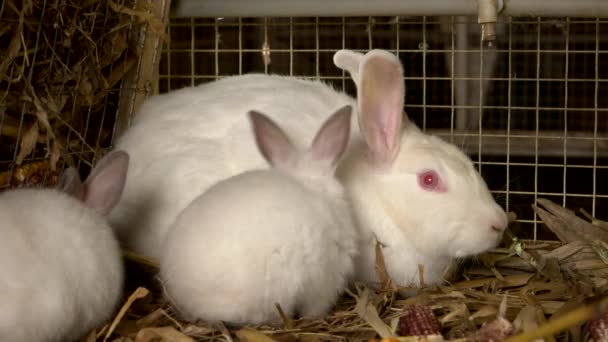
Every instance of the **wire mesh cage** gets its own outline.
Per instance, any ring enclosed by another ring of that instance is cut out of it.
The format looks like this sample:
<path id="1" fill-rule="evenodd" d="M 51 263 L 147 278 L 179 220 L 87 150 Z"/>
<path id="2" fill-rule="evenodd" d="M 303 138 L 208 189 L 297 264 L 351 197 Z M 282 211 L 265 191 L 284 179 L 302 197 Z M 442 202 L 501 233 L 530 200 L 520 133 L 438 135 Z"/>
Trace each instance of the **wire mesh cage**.
<path id="1" fill-rule="evenodd" d="M 126 124 L 134 106 L 153 89 L 148 85 L 154 63 L 159 64 L 156 56 L 159 37 L 164 36 L 161 16 L 152 15 L 163 11 L 165 2 L 150 3 L 143 1 L 91 1 L 82 3 L 78 1 L 8 1 L 0 4 L 0 52 L 2 59 L 0 66 L 0 181 L 0 189 L 25 186 L 52 185 L 57 181 L 57 176 L 66 165 L 78 167 L 82 175 L 87 174 L 91 166 L 111 144 L 113 133 Z"/>
<path id="2" fill-rule="evenodd" d="M 477 18 L 464 16 L 414 17 L 283 17 L 261 18 L 173 18 L 168 26 L 172 43 L 165 45 L 161 63 L 159 90 L 163 92 L 216 80 L 224 76 L 254 72 L 283 74 L 323 80 L 355 96 L 355 89 L 350 77 L 333 65 L 332 56 L 339 49 L 346 48 L 364 52 L 374 48 L 385 49 L 397 54 L 404 65 L 406 88 L 405 111 L 423 129 L 453 142 L 463 148 L 472 158 L 503 206 L 517 214 L 521 223 L 519 235 L 525 238 L 554 239 L 552 235 L 539 227 L 531 205 L 540 195 L 570 208 L 584 208 L 599 218 L 606 218 L 604 209 L 608 204 L 607 159 L 608 153 L 608 62 L 605 57 L 608 52 L 608 22 L 602 19 L 509 17 L 498 20 L 496 39 L 491 46 L 482 42 Z"/>
<path id="3" fill-rule="evenodd" d="M 538 228 L 537 219 L 530 205 L 541 195 L 571 208 L 584 208 L 599 218 L 605 218 L 601 208 L 608 205 L 607 163 L 608 149 L 608 66 L 608 21 L 598 18 L 500 17 L 496 27 L 497 34 L 492 46 L 482 43 L 477 18 L 470 16 L 427 16 L 351 17 L 275 17 L 173 18 L 168 27 L 170 42 L 165 44 L 160 59 L 160 76 L 157 86 L 160 93 L 215 80 L 223 76 L 256 72 L 281 74 L 321 79 L 351 94 L 355 92 L 354 83 L 332 63 L 333 52 L 342 48 L 364 51 L 377 47 L 396 53 L 404 64 L 406 88 L 405 111 L 419 126 L 460 146 L 470 155 L 505 208 L 517 214 L 525 238 L 553 238 Z M 158 43 L 147 42 L 146 48 L 136 46 L 146 41 L 145 35 L 137 35 L 137 17 L 120 9 L 135 5 L 110 2 L 102 4 L 54 4 L 43 1 L 21 4 L 9 1 L 2 5 L 2 20 L 6 25 L 2 35 L 3 62 L 1 68 L 5 90 L 3 94 L 0 145 L 1 186 L 30 179 L 25 173 L 34 172 L 34 182 L 49 176 L 44 164 L 50 162 L 52 178 L 65 161 L 80 167 L 84 175 L 94 160 L 128 124 L 134 109 L 154 88 L 153 76 L 144 74 L 158 63 Z M 166 4 L 156 6 L 166 11 Z"/>
<path id="4" fill-rule="evenodd" d="M 184 16 L 185 11 L 169 19 L 170 0 L 115 0 L 78 2 L 74 0 L 5 0 L 0 6 L 0 189 L 56 184 L 59 172 L 67 166 L 77 166 L 83 176 L 128 127 L 139 106 L 147 96 L 214 81 L 226 76 L 254 73 L 280 74 L 322 80 L 354 96 L 357 90 L 350 76 L 335 66 L 331 57 L 342 48 L 363 52 L 378 48 L 397 54 L 403 65 L 406 88 L 405 112 L 423 130 L 454 143 L 469 154 L 501 206 L 517 215 L 518 225 L 513 229 L 519 239 L 556 240 L 556 236 L 545 228 L 532 205 L 543 197 L 572 210 L 584 209 L 597 219 L 608 219 L 608 18 L 585 16 L 500 16 L 496 25 L 496 36 L 490 45 L 483 41 L 478 16 L 442 15 L 286 16 L 265 16 Z M 455 300 L 441 292 L 436 303 L 445 318 L 464 306 L 466 313 L 442 325 L 455 332 L 461 323 L 470 330 L 492 319 L 504 293 L 514 289 L 530 288 L 547 316 L 581 303 L 567 299 L 573 291 L 562 284 L 564 279 L 550 279 L 551 288 L 544 279 L 530 286 L 527 282 L 541 272 L 527 259 L 502 250 L 490 256 L 511 267 L 504 278 L 495 275 L 496 269 L 474 269 L 465 276 L 493 277 L 480 280 L 483 291 L 474 286 L 461 291 L 459 299 L 469 301 L 452 312 Z M 148 294 L 138 287 L 106 332 L 146 338 L 164 336 L 169 338 L 200 335 L 209 340 L 232 333 L 225 329 L 175 321 L 154 298 L 134 309 L 129 305 Z M 327 340 L 347 340 L 356 333 L 368 339 L 379 334 L 357 310 L 361 297 L 337 303 L 336 315 L 319 323 L 303 323 L 297 332 L 314 337 L 337 326 Z M 563 264 L 580 273 L 568 280 L 598 277 L 577 287 L 576 294 L 605 291 L 608 268 L 604 259 L 590 247 L 575 243 L 562 245 Z M 407 299 L 397 303 L 393 293 L 376 299 L 384 323 L 399 317 Z M 525 310 L 527 299 L 511 295 L 510 320 Z M 554 255 L 558 242 L 542 242 L 538 245 Z M 138 261 L 158 272 L 158 265 L 144 259 Z M 296 331 L 287 326 L 286 341 Z M 97 340 L 104 334 L 96 333 L 88 340 Z M 116 328 L 125 316 L 126 324 Z M 567 259 L 577 253 L 579 259 Z"/>

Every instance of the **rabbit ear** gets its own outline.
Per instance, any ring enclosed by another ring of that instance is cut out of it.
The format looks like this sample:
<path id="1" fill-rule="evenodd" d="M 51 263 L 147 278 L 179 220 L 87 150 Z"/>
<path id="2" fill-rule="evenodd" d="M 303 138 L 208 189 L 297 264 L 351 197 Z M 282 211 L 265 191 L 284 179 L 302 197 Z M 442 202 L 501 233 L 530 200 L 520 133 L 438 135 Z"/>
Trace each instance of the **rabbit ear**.
<path id="1" fill-rule="evenodd" d="M 82 197 L 82 201 L 87 205 L 95 209 L 103 214 L 107 214 L 120 199 L 126 180 L 127 172 L 129 161 L 129 155 L 123 151 L 113 151 L 108 154 L 99 160 L 87 179 L 84 184 L 84 191 Z"/>
<path id="2" fill-rule="evenodd" d="M 323 125 L 319 130 L 312 143 L 311 148 L 312 155 L 315 160 L 319 160 L 328 161 L 330 166 L 334 167 L 345 151 L 349 141 L 350 133 L 352 106 L 346 105 L 337 110 Z"/>
<path id="3" fill-rule="evenodd" d="M 358 88 L 359 122 L 363 136 L 371 153 L 370 155 L 372 163 L 380 166 L 392 163 L 399 151 L 402 123 L 405 88 L 401 63 L 395 55 L 383 50 L 372 50 L 365 55 L 360 65 L 360 84 Z"/>
<path id="4" fill-rule="evenodd" d="M 281 128 L 272 120 L 267 116 L 259 112 L 253 110 L 248 112 L 254 133 L 256 143 L 260 152 L 272 167 L 284 166 L 294 159 L 296 150 L 289 138 Z"/>
<path id="5" fill-rule="evenodd" d="M 70 167 L 65 169 L 62 174 L 57 185 L 57 189 L 79 199 L 82 199 L 84 192 L 84 186 L 80 178 L 80 176 L 76 168 Z"/>
<path id="6" fill-rule="evenodd" d="M 364 55 L 361 53 L 352 51 L 352 50 L 343 49 L 336 52 L 333 57 L 333 61 L 335 65 L 339 68 L 348 72 L 353 80 L 356 86 L 359 87 L 360 82 L 359 73 L 360 64 L 363 59 Z"/>

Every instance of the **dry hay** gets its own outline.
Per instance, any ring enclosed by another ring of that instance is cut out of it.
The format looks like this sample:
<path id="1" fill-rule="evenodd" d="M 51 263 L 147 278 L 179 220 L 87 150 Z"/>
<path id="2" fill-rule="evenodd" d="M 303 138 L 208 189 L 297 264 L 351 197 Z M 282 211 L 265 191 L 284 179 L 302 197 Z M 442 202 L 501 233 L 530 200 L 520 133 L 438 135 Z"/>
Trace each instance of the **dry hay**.
<path id="1" fill-rule="evenodd" d="M 383 289 L 373 291 L 360 287 L 342 297 L 330 315 L 321 320 L 292 319 L 283 315 L 283 327 L 274 329 L 266 326 L 229 327 L 201 322 L 192 323 L 177 320 L 162 299 L 160 286 L 153 279 L 158 269 L 154 263 L 133 254 L 125 255 L 129 265 L 130 289 L 123 307 L 112 323 L 90 336 L 87 341 L 279 341 L 483 341 L 544 341 L 575 341 L 588 340 L 590 335 L 589 322 L 601 333 L 608 334 L 605 296 L 608 283 L 607 247 L 608 224 L 583 213 L 587 220 L 547 200 L 540 199 L 534 208 L 545 223 L 561 240 L 553 242 L 521 241 L 508 233 L 503 243 L 506 247 L 493 250 L 466 266 L 452 285 L 421 288 L 395 288 L 388 282 Z M 608 340 L 608 335 L 594 335 L 599 340 Z"/>
<path id="2" fill-rule="evenodd" d="M 124 76 L 138 61 L 133 34 L 137 25 L 135 17 L 141 21 L 143 16 L 125 6 L 125 0 L 5 0 L 0 7 L 0 80 L 0 143 L 0 188 L 26 186 L 40 183 L 40 177 L 44 178 L 43 183 L 54 185 L 60 161 L 72 165 L 80 165 L 81 172 L 85 172 L 97 153 L 101 153 L 110 143 L 121 82 Z M 36 160 L 31 165 L 23 161 Z"/>

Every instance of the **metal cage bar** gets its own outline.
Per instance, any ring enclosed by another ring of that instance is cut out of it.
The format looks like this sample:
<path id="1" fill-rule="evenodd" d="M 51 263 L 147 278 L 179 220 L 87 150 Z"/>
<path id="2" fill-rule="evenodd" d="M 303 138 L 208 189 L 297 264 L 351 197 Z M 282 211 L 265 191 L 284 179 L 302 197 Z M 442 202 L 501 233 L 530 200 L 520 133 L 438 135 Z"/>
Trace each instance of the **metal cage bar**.
<path id="1" fill-rule="evenodd" d="M 529 18 L 499 17 L 496 44 L 491 48 L 482 43 L 476 17 L 368 17 L 292 17 L 262 18 L 172 18 L 172 44 L 166 48 L 167 73 L 162 75 L 163 92 L 231 75 L 253 72 L 281 73 L 304 78 L 321 79 L 354 95 L 354 85 L 347 74 L 334 66 L 330 58 L 337 49 L 347 48 L 362 52 L 376 47 L 398 54 L 405 67 L 406 96 L 405 111 L 422 129 L 452 142 L 470 154 L 493 192 L 506 209 L 516 212 L 529 238 L 546 239 L 530 206 L 538 197 L 547 197 L 567 207 L 583 207 L 602 218 L 605 212 L 598 209 L 608 204 L 608 182 L 602 180 L 602 175 L 608 178 L 608 101 L 602 97 L 603 90 L 608 91 L 608 65 L 603 57 L 608 53 L 608 25 L 608 18 Z M 189 31 L 187 44 L 180 43 L 180 33 Z M 264 63 L 263 53 L 270 52 L 270 64 Z M 184 58 L 192 65 L 184 68 Z"/>
<path id="2" fill-rule="evenodd" d="M 335 0 L 331 1 L 321 0 L 257 0 L 253 6 L 249 0 L 174 0 L 175 4 L 172 14 L 173 17 L 229 17 L 248 16 L 252 17 L 289 16 L 304 16 L 308 17 L 323 16 L 389 16 L 395 14 L 425 16 L 441 15 L 445 16 L 454 15 L 472 15 L 477 14 L 477 0 L 411 0 L 407 1 L 397 0 L 375 0 L 373 6 L 366 0 Z M 544 0 L 509 0 L 501 14 L 515 16 L 556 16 L 561 17 L 570 16 L 585 17 L 608 16 L 608 3 L 602 0 L 554 0 L 549 3 Z"/>

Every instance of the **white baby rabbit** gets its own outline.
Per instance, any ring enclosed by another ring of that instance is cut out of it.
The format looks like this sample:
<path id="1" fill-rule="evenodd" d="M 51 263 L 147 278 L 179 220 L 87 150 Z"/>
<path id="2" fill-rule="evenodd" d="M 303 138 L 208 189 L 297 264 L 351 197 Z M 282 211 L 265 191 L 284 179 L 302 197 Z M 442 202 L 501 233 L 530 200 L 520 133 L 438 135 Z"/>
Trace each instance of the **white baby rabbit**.
<path id="1" fill-rule="evenodd" d="M 334 177 L 334 170 L 347 145 L 352 107 L 344 106 L 324 123 L 307 151 L 299 151 L 284 132 L 270 119 L 255 111 L 249 113 L 259 151 L 273 168 L 248 171 L 217 183 L 190 204 L 179 216 L 168 232 L 162 255 L 160 273 L 167 298 L 184 318 L 191 320 L 222 321 L 238 324 L 276 324 L 281 321 L 274 303 L 278 303 L 287 315 L 298 313 L 306 317 L 318 317 L 324 315 L 333 305 L 351 278 L 354 268 L 353 260 L 358 250 L 357 232 L 341 185 Z"/>
<path id="2" fill-rule="evenodd" d="M 82 184 L 75 168 L 66 170 L 62 182 L 63 189 L 15 189 L 0 193 L 0 216 L 2 220 L 0 227 L 0 341 L 68 341 L 78 339 L 93 329 L 99 327 L 110 318 L 122 294 L 123 282 L 123 266 L 118 242 L 104 216 L 119 199 L 125 181 L 129 155 L 119 151 L 108 154 L 100 161 L 86 181 Z"/>
<path id="3" fill-rule="evenodd" d="M 254 137 L 249 128 L 246 112 L 254 108 L 267 114 L 291 137 L 295 146 L 306 146 L 329 113 L 344 105 L 355 107 L 351 132 L 352 140 L 337 170 L 337 176 L 346 188 L 357 222 L 367 239 L 357 263 L 359 280 L 376 282 L 374 245 L 376 237 L 382 245 L 389 276 L 399 285 L 419 285 L 418 265 L 423 263 L 425 284 L 441 283 L 443 270 L 451 258 L 474 255 L 495 246 L 507 223 L 506 214 L 496 203 L 469 158 L 454 146 L 438 138 L 424 134 L 403 114 L 404 88 L 402 65 L 396 56 L 383 50 L 372 50 L 364 55 L 343 49 L 334 55 L 334 63 L 350 72 L 357 86 L 357 100 L 321 82 L 304 80 L 292 77 L 254 74 L 231 77 L 153 97 L 143 104 L 126 133 L 118 139 L 116 147 L 130 152 L 132 161 L 123 198 L 111 215 L 112 223 L 128 247 L 151 257 L 158 257 L 159 246 L 171 222 L 195 197 L 218 181 L 248 170 L 264 167 L 265 161 L 255 150 Z"/>

